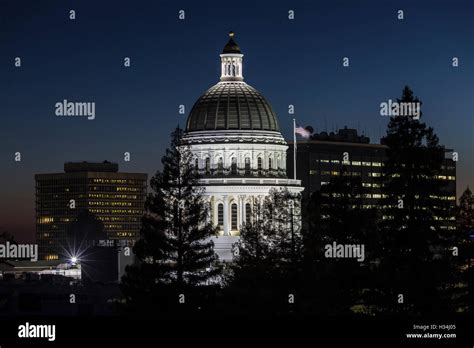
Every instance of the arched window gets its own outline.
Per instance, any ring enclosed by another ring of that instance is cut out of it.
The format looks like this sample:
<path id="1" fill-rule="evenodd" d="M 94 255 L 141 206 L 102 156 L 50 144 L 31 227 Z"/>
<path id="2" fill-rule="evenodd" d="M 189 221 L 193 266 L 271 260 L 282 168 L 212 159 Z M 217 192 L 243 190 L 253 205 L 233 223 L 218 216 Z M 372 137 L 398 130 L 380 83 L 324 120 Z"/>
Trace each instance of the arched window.
<path id="1" fill-rule="evenodd" d="M 231 229 L 233 230 L 237 230 L 237 214 L 237 204 L 235 203 L 234 202 L 231 206 Z"/>
<path id="2" fill-rule="evenodd" d="M 268 161 L 268 167 L 269 171 L 272 171 L 272 158 L 269 158 Z"/>
<path id="3" fill-rule="evenodd" d="M 252 211 L 251 206 L 251 204 L 250 203 L 246 203 L 245 207 L 246 221 L 248 223 L 250 223 L 252 219 L 251 218 Z"/>
<path id="4" fill-rule="evenodd" d="M 200 172 L 199 171 L 199 161 L 197 157 L 195 160 L 194 170 L 195 168 L 196 173 Z"/>
<path id="5" fill-rule="evenodd" d="M 223 174 L 223 160 L 221 156 L 218 160 L 218 174 L 221 175 Z"/>
<path id="6" fill-rule="evenodd" d="M 206 175 L 210 175 L 210 158 L 208 158 L 210 157 L 206 158 L 205 163 L 205 173 Z"/>
<path id="7" fill-rule="evenodd" d="M 262 173 L 262 158 L 260 157 L 258 157 L 257 166 L 258 164 L 258 174 L 261 175 Z"/>
<path id="8" fill-rule="evenodd" d="M 237 161 L 235 157 L 232 157 L 231 162 L 231 173 L 232 175 L 236 175 L 237 173 Z"/>
<path id="9" fill-rule="evenodd" d="M 218 226 L 221 230 L 222 229 L 224 222 L 224 208 L 222 203 L 219 203 L 217 208 L 218 212 Z"/>
<path id="10" fill-rule="evenodd" d="M 251 173 L 250 160 L 251 159 L 247 157 L 246 159 L 245 157 L 245 175 L 250 175 Z"/>

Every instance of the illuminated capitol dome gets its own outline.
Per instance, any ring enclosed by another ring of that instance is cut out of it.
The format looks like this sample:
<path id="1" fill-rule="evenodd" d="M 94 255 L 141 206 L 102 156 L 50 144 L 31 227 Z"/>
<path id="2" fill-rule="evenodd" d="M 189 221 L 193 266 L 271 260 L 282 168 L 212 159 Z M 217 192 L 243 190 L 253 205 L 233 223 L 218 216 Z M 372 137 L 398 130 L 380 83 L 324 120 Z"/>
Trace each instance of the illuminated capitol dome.
<path id="1" fill-rule="evenodd" d="M 215 241 L 215 248 L 221 259 L 228 260 L 232 258 L 230 247 L 238 238 L 241 225 L 249 218 L 255 204 L 259 204 L 272 188 L 287 188 L 291 192 L 301 192 L 300 180 L 288 179 L 286 173 L 286 152 L 288 147 L 279 130 L 278 119 L 271 106 L 261 93 L 243 81 L 243 55 L 231 32 L 230 37 L 221 54 L 221 73 L 220 82 L 208 89 L 195 103 L 188 117 L 183 143 L 189 146 L 194 156 L 195 165 L 201 174 L 200 184 L 205 187 L 205 196 L 208 197 L 211 209 L 211 221 L 220 228 L 221 234 Z"/>

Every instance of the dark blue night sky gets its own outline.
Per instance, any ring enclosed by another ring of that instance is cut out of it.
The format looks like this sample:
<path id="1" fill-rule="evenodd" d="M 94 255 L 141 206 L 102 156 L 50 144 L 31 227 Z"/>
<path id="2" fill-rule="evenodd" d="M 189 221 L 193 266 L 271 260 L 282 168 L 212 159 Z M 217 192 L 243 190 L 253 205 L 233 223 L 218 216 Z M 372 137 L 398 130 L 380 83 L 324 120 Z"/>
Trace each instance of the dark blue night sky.
<path id="1" fill-rule="evenodd" d="M 34 238 L 34 173 L 61 172 L 65 161 L 117 161 L 121 171 L 154 173 L 169 141 L 169 134 L 177 124 L 184 126 L 187 115 L 178 114 L 178 106 L 184 103 L 188 112 L 199 95 L 218 81 L 220 73 L 219 55 L 228 38 L 227 34 L 231 29 L 244 54 L 244 80 L 262 92 L 277 113 L 284 136 L 290 139 L 293 115 L 288 115 L 288 104 L 295 104 L 295 116 L 299 124 L 329 131 L 346 125 L 366 132 L 374 143 L 384 134 L 388 119 L 379 115 L 379 103 L 399 97 L 403 87 L 408 84 L 423 102 L 423 121 L 434 127 L 441 143 L 459 153 L 458 174 L 458 197 L 467 185 L 474 186 L 473 176 L 474 38 L 474 0 L 416 1 L 352 1 L 204 1 L 37 1 L 0 0 L 0 177 L 0 230 L 8 230 L 21 240 Z M 92 122 L 84 118 L 56 117 L 54 104 L 63 100 L 96 102 L 96 118 Z M 122 154 L 127 151 L 133 156 L 131 162 L 125 164 Z M 22 57 L 22 68 L 14 68 L 14 57 Z M 350 68 L 342 68 L 342 57 L 350 57 Z M 459 57 L 460 67 L 452 68 L 451 57 Z M 123 57 L 131 57 L 131 68 L 123 67 Z M 22 155 L 21 163 L 14 162 L 14 154 L 18 150 Z M 178 20 L 178 12 L 182 8 L 186 13 L 186 20 Z M 76 10 L 76 21 L 69 20 L 69 9 Z M 405 20 L 397 20 L 398 9 L 404 10 Z M 295 21 L 288 20 L 289 9 L 295 10 Z"/>

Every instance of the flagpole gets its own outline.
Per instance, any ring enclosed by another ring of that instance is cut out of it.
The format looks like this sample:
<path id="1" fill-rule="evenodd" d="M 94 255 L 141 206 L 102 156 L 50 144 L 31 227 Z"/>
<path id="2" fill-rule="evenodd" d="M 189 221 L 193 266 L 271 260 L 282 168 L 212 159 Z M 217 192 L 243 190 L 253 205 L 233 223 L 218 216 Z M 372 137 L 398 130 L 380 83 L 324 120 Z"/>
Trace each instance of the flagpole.
<path id="1" fill-rule="evenodd" d="M 296 181 L 296 158 L 297 150 L 296 133 L 296 123 L 294 118 L 293 120 L 293 128 L 294 146 L 294 178 Z"/>

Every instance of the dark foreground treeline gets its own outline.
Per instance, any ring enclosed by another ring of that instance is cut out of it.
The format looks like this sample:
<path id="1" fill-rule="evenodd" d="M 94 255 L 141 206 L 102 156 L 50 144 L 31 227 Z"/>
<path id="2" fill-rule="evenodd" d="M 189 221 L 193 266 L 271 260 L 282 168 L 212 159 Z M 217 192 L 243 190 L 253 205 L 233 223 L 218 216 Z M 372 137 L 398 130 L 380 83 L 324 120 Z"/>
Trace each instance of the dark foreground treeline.
<path id="1" fill-rule="evenodd" d="M 344 170 L 305 203 L 287 191 L 272 191 L 262 204 L 253 206 L 251 221 L 242 227 L 240 240 L 234 247 L 235 259 L 232 264 L 220 264 L 208 239 L 218 231 L 209 223 L 207 206 L 197 185 L 198 178 L 189 149 L 179 146 L 182 132 L 179 128 L 173 133 L 171 145 L 163 159 L 163 171 L 158 171 L 151 181 L 152 192 L 147 200 L 141 238 L 133 248 L 139 262 L 129 267 L 121 285 L 124 299 L 119 311 L 126 316 L 161 318 L 208 318 L 217 319 L 238 318 L 289 318 L 390 315 L 439 315 L 459 312 L 470 313 L 473 299 L 468 295 L 474 278 L 472 238 L 472 195 L 469 190 L 463 195 L 456 223 L 448 219 L 455 213 L 443 196 L 443 180 L 438 179 L 445 152 L 432 128 L 410 117 L 395 117 L 390 120 L 384 142 L 389 148 L 381 182 L 384 197 L 376 209 L 362 209 L 363 186 L 359 177 L 346 176 Z M 358 257 L 329 257 L 326 246 L 334 244 L 363 246 L 364 253 Z M 399 102 L 417 102 L 411 91 L 406 87 Z"/>

